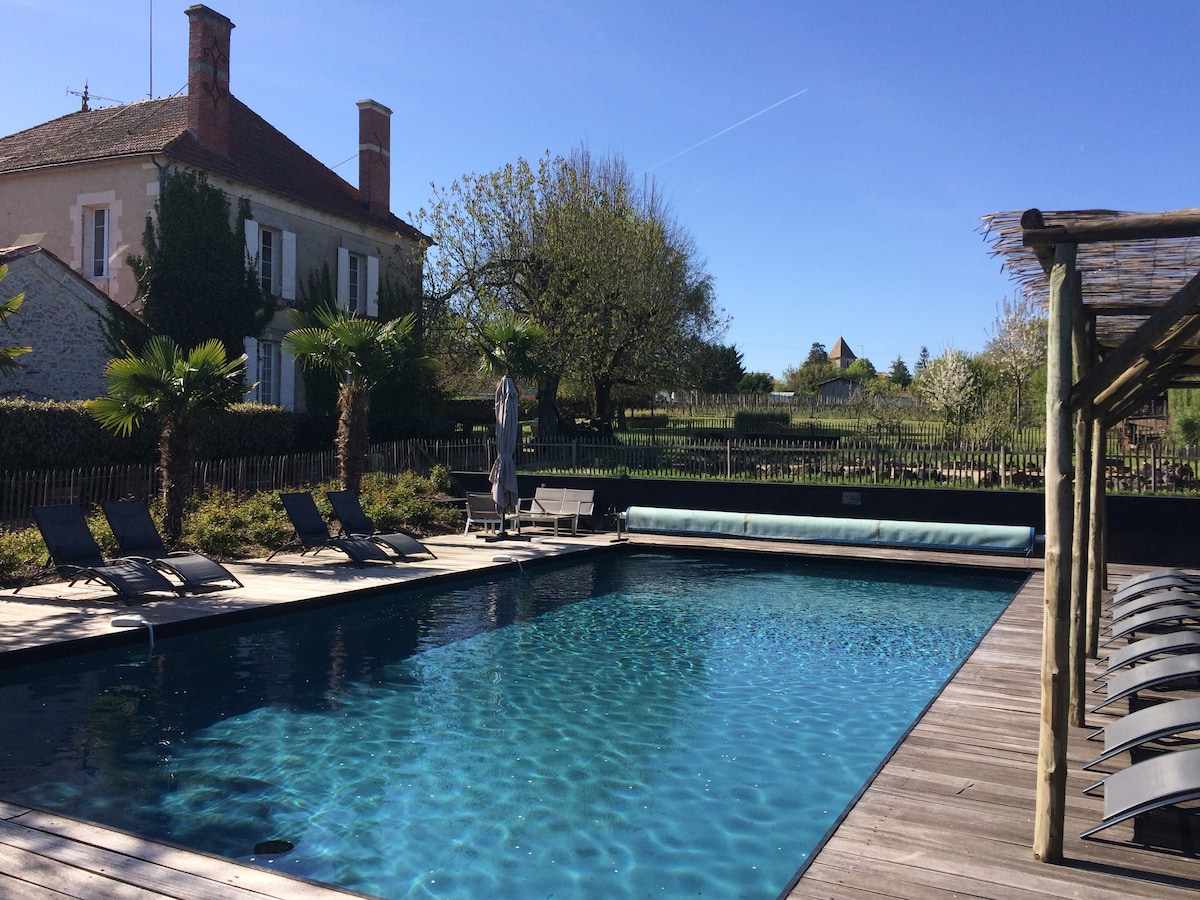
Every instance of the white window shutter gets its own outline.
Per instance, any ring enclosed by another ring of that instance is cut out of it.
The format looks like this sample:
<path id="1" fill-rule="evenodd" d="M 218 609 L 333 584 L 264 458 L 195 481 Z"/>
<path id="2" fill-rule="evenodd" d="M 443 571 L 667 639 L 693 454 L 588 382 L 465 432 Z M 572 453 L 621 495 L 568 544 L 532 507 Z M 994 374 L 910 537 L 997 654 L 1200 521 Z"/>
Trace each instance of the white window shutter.
<path id="1" fill-rule="evenodd" d="M 245 247 L 247 260 L 248 264 L 252 263 L 256 265 L 260 251 L 259 238 L 259 226 L 256 221 L 248 219 L 244 222 L 245 228 Z"/>
<path id="2" fill-rule="evenodd" d="M 244 341 L 244 351 L 246 355 L 245 370 L 245 376 L 248 389 L 244 398 L 246 402 L 255 402 L 256 398 L 257 362 L 258 342 L 256 338 L 246 337 Z"/>
<path id="3" fill-rule="evenodd" d="M 348 248 L 339 247 L 337 253 L 337 280 L 336 297 L 338 308 L 349 309 L 350 275 L 349 270 L 350 256 Z"/>
<path id="4" fill-rule="evenodd" d="M 296 406 L 295 399 L 295 383 L 296 365 L 295 356 L 282 349 L 280 353 L 279 402 L 282 407 L 290 411 L 295 411 Z"/>
<path id="5" fill-rule="evenodd" d="M 379 279 L 379 258 L 371 256 L 367 258 L 366 303 L 366 315 L 372 317 L 378 317 L 379 311 L 378 307 Z"/>
<path id="6" fill-rule="evenodd" d="M 296 234 L 292 232 L 282 231 L 282 260 L 280 290 L 282 299 L 287 300 L 296 300 Z"/>

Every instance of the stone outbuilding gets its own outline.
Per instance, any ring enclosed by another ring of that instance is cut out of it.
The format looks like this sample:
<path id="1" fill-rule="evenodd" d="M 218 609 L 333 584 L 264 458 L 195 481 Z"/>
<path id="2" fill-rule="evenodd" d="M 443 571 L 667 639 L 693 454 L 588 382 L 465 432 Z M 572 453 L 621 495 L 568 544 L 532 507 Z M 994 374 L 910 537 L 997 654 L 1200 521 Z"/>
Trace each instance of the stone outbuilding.
<path id="1" fill-rule="evenodd" d="M 103 369 L 119 352 L 111 338 L 113 320 L 132 316 L 54 254 L 38 245 L 0 249 L 0 265 L 7 265 L 7 275 L 0 283 L 0 299 L 6 300 L 24 292 L 24 301 L 0 330 L 0 341 L 6 346 L 29 346 L 32 350 L 17 357 L 18 370 L 0 378 L 0 397 L 39 400 L 71 401 L 102 396 L 105 392 Z"/>

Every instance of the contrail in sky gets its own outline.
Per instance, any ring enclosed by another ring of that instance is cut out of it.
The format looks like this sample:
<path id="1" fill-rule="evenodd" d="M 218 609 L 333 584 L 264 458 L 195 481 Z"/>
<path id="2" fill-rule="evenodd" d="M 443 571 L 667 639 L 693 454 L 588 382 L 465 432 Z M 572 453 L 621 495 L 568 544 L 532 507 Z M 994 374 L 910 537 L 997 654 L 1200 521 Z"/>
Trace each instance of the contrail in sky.
<path id="1" fill-rule="evenodd" d="M 674 160 L 716 139 L 762 115 L 807 92 L 807 87 L 775 103 L 712 135 L 657 163 L 646 170 L 648 172 Z"/>

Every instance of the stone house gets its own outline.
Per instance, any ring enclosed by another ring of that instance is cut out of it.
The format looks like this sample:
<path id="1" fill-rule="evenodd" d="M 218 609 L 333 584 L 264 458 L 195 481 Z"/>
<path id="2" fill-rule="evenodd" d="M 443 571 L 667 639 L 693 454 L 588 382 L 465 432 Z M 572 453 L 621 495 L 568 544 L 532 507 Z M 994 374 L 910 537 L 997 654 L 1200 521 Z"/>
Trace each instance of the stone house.
<path id="1" fill-rule="evenodd" d="M 0 283 L 0 301 L 24 292 L 25 300 L 0 330 L 0 342 L 5 346 L 29 346 L 33 350 L 16 358 L 21 368 L 8 376 L 0 376 L 0 397 L 65 401 L 98 397 L 105 393 L 103 368 L 116 353 L 108 338 L 110 318 L 131 315 L 53 253 L 37 245 L 0 250 L 0 264 L 8 267 L 7 275 Z"/>
<path id="2" fill-rule="evenodd" d="M 328 266 L 339 305 L 365 316 L 378 316 L 381 283 L 409 288 L 411 296 L 420 296 L 422 233 L 390 212 L 390 109 L 374 100 L 358 101 L 359 172 L 357 189 L 301 148 L 230 93 L 231 20 L 201 4 L 185 10 L 190 23 L 187 94 L 92 110 L 85 99 L 81 110 L 0 139 L 0 247 L 39 245 L 121 306 L 136 314 L 136 279 L 125 258 L 143 253 L 142 236 L 167 172 L 179 168 L 199 172 L 228 195 L 234 210 L 242 198 L 248 199 L 252 217 L 246 228 L 246 253 L 256 263 L 263 290 L 277 298 L 280 311 L 261 335 L 247 341 L 248 377 L 259 384 L 248 399 L 302 410 L 303 390 L 296 362 L 281 350 L 280 340 L 291 326 L 286 309 L 296 304 L 306 278 Z"/>

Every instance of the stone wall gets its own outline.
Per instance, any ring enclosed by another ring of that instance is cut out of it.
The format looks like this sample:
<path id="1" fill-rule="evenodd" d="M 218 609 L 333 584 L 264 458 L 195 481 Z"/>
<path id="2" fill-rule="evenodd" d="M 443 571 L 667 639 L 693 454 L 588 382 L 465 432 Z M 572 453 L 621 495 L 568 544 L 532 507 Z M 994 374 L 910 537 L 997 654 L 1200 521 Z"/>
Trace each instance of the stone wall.
<path id="1" fill-rule="evenodd" d="M 0 340 L 6 346 L 30 346 L 33 350 L 16 358 L 23 368 L 7 377 L 0 376 L 0 397 L 63 401 L 87 399 L 105 394 L 103 368 L 113 356 L 106 339 L 105 320 L 112 302 L 50 253 L 40 248 L 24 248 L 0 256 L 0 261 L 8 265 L 8 274 L 0 284 L 0 297 L 5 300 L 24 291 L 25 299 L 18 311 L 7 319 L 8 328 L 0 327 Z"/>

